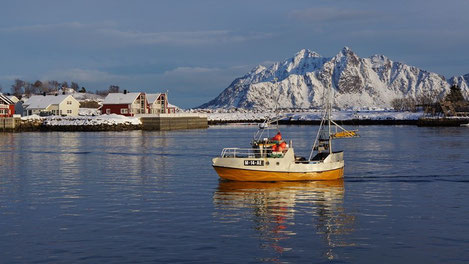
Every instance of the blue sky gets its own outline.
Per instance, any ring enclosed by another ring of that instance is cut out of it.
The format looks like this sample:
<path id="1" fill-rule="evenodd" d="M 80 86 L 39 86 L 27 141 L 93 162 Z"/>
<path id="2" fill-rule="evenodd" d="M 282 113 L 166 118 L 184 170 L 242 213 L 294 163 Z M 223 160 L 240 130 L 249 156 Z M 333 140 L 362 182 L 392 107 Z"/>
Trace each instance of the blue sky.
<path id="1" fill-rule="evenodd" d="M 185 108 L 197 106 L 214 98 L 236 78 L 243 75 L 258 64 L 267 65 L 290 57 L 303 48 L 315 51 L 324 56 L 333 56 L 347 45 L 361 57 L 383 54 L 395 61 L 399 61 L 450 77 L 469 73 L 469 1 L 465 0 L 413 0 L 378 1 L 374 0 L 283 1 L 243 0 L 234 1 L 222 0 L 122 1 L 118 0 L 70 1 L 57 0 L 11 1 L 3 0 L 0 9 L 0 82 L 4 92 L 8 92 L 15 77 L 30 81 L 52 79 L 60 81 L 75 81 L 90 90 L 102 90 L 113 84 L 132 91 L 156 92 L 169 90 L 169 98 L 172 103 Z"/>

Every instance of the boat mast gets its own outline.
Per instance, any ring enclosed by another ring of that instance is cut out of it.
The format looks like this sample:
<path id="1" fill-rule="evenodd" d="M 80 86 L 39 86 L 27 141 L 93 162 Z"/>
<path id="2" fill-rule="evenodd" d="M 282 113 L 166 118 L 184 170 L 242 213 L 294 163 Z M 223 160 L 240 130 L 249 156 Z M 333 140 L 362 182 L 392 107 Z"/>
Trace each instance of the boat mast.
<path id="1" fill-rule="evenodd" d="M 328 85 L 324 92 L 323 100 L 324 112 L 318 131 L 317 135 L 311 150 L 310 155 L 308 160 L 312 160 L 315 149 L 319 153 L 327 152 L 332 153 L 332 147 L 331 149 L 332 139 L 332 123 L 333 123 L 331 115 L 332 115 L 332 95 L 331 91 L 332 89 L 331 85 Z"/>
<path id="2" fill-rule="evenodd" d="M 332 117 L 331 119 L 332 105 L 332 86 L 333 85 L 329 84 L 327 94 L 328 94 L 327 103 L 327 107 L 328 125 L 328 129 L 329 147 L 329 152 L 331 155 L 332 151 L 332 136 L 331 123 Z"/>

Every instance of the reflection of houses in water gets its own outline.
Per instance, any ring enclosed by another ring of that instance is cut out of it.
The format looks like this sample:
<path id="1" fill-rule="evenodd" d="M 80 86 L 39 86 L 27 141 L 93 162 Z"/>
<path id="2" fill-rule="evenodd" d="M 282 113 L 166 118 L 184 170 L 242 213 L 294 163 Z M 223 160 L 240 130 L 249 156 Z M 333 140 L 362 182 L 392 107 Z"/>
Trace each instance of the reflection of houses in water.
<path id="1" fill-rule="evenodd" d="M 222 222 L 231 223 L 254 217 L 255 229 L 260 234 L 262 246 L 271 248 L 280 253 L 291 249 L 280 245 L 282 241 L 292 238 L 296 235 L 292 230 L 295 224 L 295 215 L 311 215 L 316 233 L 321 235 L 325 242 L 326 253 L 324 252 L 326 258 L 331 259 L 335 258 L 333 250 L 336 247 L 351 246 L 346 241 L 346 235 L 353 231 L 354 217 L 346 214 L 343 207 L 344 189 L 343 180 L 336 181 L 312 182 L 274 182 L 270 183 L 252 182 L 220 182 L 218 190 L 214 193 L 214 203 L 218 212 L 214 215 Z M 247 216 L 246 211 L 240 209 L 253 209 Z"/>

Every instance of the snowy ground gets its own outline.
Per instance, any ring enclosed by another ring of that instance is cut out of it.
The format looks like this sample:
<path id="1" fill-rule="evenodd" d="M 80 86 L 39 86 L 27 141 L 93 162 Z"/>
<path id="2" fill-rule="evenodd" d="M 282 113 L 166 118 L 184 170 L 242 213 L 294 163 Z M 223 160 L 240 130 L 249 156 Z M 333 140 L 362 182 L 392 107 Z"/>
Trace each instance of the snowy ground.
<path id="1" fill-rule="evenodd" d="M 247 121 L 262 120 L 269 117 L 284 116 L 283 119 L 298 120 L 320 120 L 323 114 L 323 111 L 310 110 L 312 111 L 298 112 L 284 112 L 279 114 L 270 112 L 251 112 L 247 111 L 239 112 L 225 112 L 207 113 L 208 119 L 210 121 Z M 384 111 L 379 111 L 367 110 L 365 111 L 335 111 L 331 114 L 334 120 L 350 120 L 354 119 L 367 120 L 416 120 L 423 115 L 423 112 L 406 112 Z"/>
<path id="2" fill-rule="evenodd" d="M 87 116 L 69 116 L 65 117 L 57 116 L 52 116 L 42 117 L 35 115 L 30 116 L 22 117 L 22 120 L 42 120 L 44 125 L 53 126 L 79 126 L 86 125 L 115 125 L 119 124 L 136 125 L 142 124 L 139 118 L 122 116 L 123 115 L 109 114 L 111 115 Z"/>
<path id="3" fill-rule="evenodd" d="M 101 115 L 101 111 L 99 109 L 93 108 L 79 108 L 79 113 L 77 113 L 81 116 L 94 116 Z"/>

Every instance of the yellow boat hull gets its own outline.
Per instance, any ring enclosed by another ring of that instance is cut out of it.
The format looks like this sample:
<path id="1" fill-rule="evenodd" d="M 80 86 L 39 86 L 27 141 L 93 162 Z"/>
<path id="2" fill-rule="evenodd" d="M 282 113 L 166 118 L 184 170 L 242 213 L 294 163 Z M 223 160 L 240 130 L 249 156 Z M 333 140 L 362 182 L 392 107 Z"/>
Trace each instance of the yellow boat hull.
<path id="1" fill-rule="evenodd" d="M 326 171 L 314 172 L 283 172 L 267 171 L 251 170 L 225 167 L 213 166 L 220 178 L 229 180 L 238 181 L 262 181 L 266 182 L 279 181 L 304 181 L 327 180 L 335 180 L 343 178 L 344 171 L 343 167 L 331 170 Z"/>

